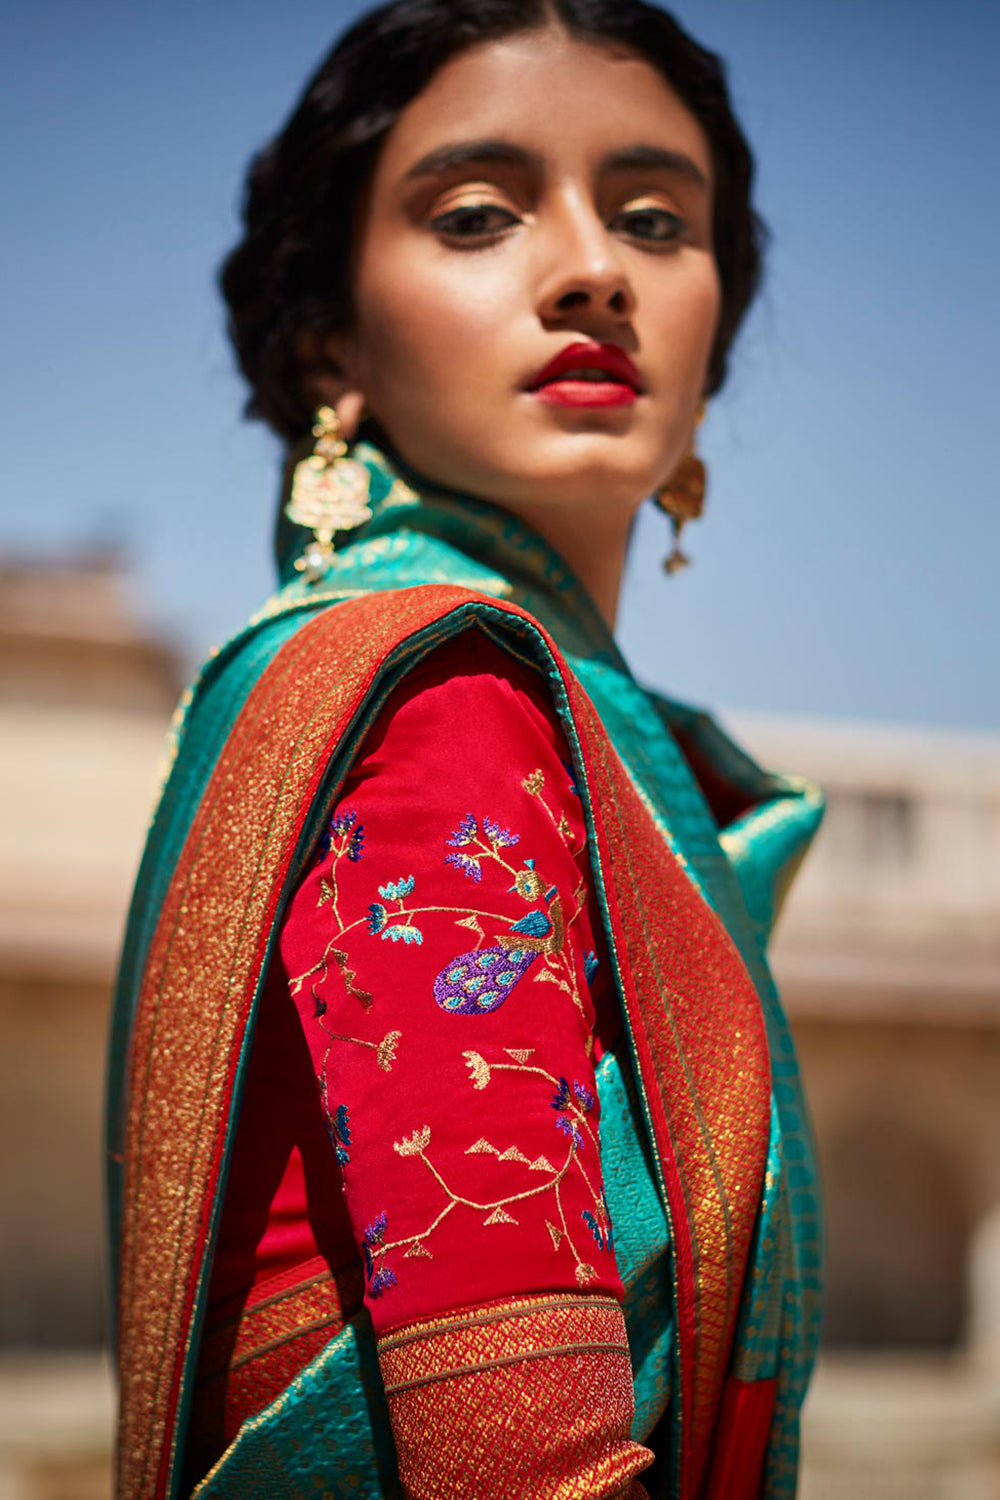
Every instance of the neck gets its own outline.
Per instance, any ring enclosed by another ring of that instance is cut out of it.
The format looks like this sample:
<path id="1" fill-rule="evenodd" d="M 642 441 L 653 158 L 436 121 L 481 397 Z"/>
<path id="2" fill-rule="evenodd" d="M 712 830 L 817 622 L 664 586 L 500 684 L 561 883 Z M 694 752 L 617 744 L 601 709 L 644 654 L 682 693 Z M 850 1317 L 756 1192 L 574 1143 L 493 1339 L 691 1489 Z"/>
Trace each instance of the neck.
<path id="1" fill-rule="evenodd" d="M 630 527 L 630 517 L 592 511 L 587 505 L 521 504 L 504 506 L 439 487 L 409 467 L 391 449 L 366 434 L 353 451 L 370 473 L 372 519 L 338 539 L 336 554 L 319 584 L 306 580 L 296 566 L 310 539 L 309 528 L 293 524 L 282 506 L 275 540 L 285 604 L 296 598 L 314 604 L 346 595 L 431 581 L 449 581 L 512 600 L 540 620 L 567 653 L 581 659 L 599 658 L 626 670 L 612 637 Z"/>
<path id="2" fill-rule="evenodd" d="M 586 590 L 610 631 L 614 631 L 632 521 L 631 517 L 606 517 L 600 527 L 581 523 L 579 510 L 564 512 L 557 509 L 518 505 L 517 515 L 536 530 L 557 552 Z"/>

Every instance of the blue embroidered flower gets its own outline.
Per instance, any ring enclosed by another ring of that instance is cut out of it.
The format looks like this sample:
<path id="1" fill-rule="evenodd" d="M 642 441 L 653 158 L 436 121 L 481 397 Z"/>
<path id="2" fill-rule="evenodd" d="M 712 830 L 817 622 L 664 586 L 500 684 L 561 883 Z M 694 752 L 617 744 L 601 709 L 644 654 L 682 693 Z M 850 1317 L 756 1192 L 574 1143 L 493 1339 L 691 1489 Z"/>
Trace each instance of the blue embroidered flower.
<path id="1" fill-rule="evenodd" d="M 318 841 L 316 863 L 321 863 L 330 853 L 334 838 L 339 838 L 349 834 L 346 850 L 349 861 L 356 863 L 361 859 L 364 836 L 364 825 L 358 824 L 356 811 L 345 811 L 332 818 Z"/>
<path id="2" fill-rule="evenodd" d="M 613 1251 L 614 1243 L 613 1228 L 610 1215 L 607 1204 L 606 1195 L 602 1188 L 601 1199 L 604 1211 L 605 1237 L 606 1248 L 609 1252 Z"/>
<path id="3" fill-rule="evenodd" d="M 387 1289 L 398 1285 L 397 1278 L 393 1270 L 388 1267 L 383 1267 L 372 1276 L 369 1283 L 369 1290 L 372 1298 L 380 1298 Z"/>
<path id="4" fill-rule="evenodd" d="M 456 852 L 445 856 L 445 862 L 459 869 L 469 878 L 475 882 L 480 882 L 482 878 L 482 870 L 479 860 L 475 857 Z"/>
<path id="5" fill-rule="evenodd" d="M 595 1096 L 588 1086 L 574 1080 L 573 1091 L 576 1099 L 581 1108 L 587 1113 L 593 1110 L 595 1103 Z"/>
<path id="6" fill-rule="evenodd" d="M 383 1211 L 376 1216 L 373 1222 L 366 1227 L 363 1234 L 363 1247 L 369 1251 L 383 1244 L 387 1225 L 387 1213 Z"/>
<path id="7" fill-rule="evenodd" d="M 388 940 L 395 942 L 402 941 L 408 945 L 415 944 L 420 945 L 423 941 L 423 936 L 421 930 L 411 923 L 397 923 L 386 927 L 381 935 L 383 941 Z"/>
<path id="8" fill-rule="evenodd" d="M 575 796 L 579 797 L 579 792 L 576 781 L 574 768 L 570 762 L 563 761 L 562 764 L 567 774 L 570 788 L 572 792 Z"/>
<path id="9" fill-rule="evenodd" d="M 575 1121 L 568 1115 L 562 1114 L 557 1117 L 556 1126 L 571 1138 L 576 1149 L 582 1149 L 584 1145 L 584 1139 Z"/>
<path id="10" fill-rule="evenodd" d="M 362 1241 L 362 1248 L 369 1291 L 373 1298 L 381 1297 L 386 1290 L 398 1284 L 395 1273 L 388 1267 L 381 1263 L 376 1271 L 373 1251 L 377 1251 L 383 1244 L 387 1225 L 387 1214 L 383 1211 L 377 1215 L 374 1221 L 365 1228 Z"/>
<path id="11" fill-rule="evenodd" d="M 314 1001 L 314 1007 L 313 1018 L 318 1019 L 325 1015 L 327 1011 L 327 1002 L 321 998 L 313 987 L 312 993 Z"/>
<path id="12" fill-rule="evenodd" d="M 584 958 L 584 968 L 586 981 L 588 985 L 592 984 L 594 978 L 599 968 L 599 962 L 594 951 L 590 951 Z"/>
<path id="13" fill-rule="evenodd" d="M 415 883 L 415 877 L 411 875 L 394 882 L 389 882 L 378 887 L 379 894 L 386 900 L 401 901 L 413 891 Z"/>
<path id="14" fill-rule="evenodd" d="M 387 908 L 380 903 L 371 903 L 368 908 L 368 916 L 366 920 L 367 929 L 370 934 L 376 935 L 384 929 L 388 916 Z"/>
<path id="15" fill-rule="evenodd" d="M 571 1090 L 568 1080 L 564 1077 L 560 1077 L 557 1090 L 550 1102 L 552 1108 L 559 1114 L 555 1125 L 571 1138 L 577 1150 L 584 1147 L 584 1138 L 572 1113 L 575 1106 L 588 1114 L 596 1102 L 592 1090 L 575 1080 Z"/>
<path id="16" fill-rule="evenodd" d="M 351 1136 L 348 1112 L 346 1106 L 342 1104 L 337 1107 L 334 1117 L 327 1120 L 327 1133 L 335 1149 L 336 1158 L 339 1164 L 343 1166 L 349 1163 L 350 1159 L 347 1148 L 350 1144 Z"/>
<path id="17" fill-rule="evenodd" d="M 607 1248 L 607 1242 L 605 1234 L 598 1220 L 592 1213 L 587 1210 L 582 1210 L 582 1217 L 590 1229 L 597 1244 L 602 1250 Z"/>
<path id="18" fill-rule="evenodd" d="M 560 1077 L 558 1089 L 551 1102 L 551 1107 L 557 1111 L 564 1111 L 569 1109 L 571 1097 L 569 1083 L 565 1077 Z"/>
<path id="19" fill-rule="evenodd" d="M 511 847 L 519 842 L 519 835 L 501 827 L 498 823 L 488 818 L 484 818 L 483 827 L 487 837 L 494 847 Z"/>
<path id="20" fill-rule="evenodd" d="M 453 847 L 461 847 L 471 842 L 478 835 L 478 822 L 472 814 L 468 813 L 461 820 L 455 832 L 448 838 L 447 843 Z"/>

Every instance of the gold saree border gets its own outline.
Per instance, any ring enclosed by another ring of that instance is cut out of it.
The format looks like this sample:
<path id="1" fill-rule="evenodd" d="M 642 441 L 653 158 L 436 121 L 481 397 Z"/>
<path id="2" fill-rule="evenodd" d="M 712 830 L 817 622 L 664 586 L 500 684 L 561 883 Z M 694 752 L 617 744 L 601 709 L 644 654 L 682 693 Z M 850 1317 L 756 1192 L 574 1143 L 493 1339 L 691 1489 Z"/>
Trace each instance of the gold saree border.
<path id="1" fill-rule="evenodd" d="M 533 1298 L 486 1304 L 472 1312 L 467 1310 L 401 1327 L 378 1340 L 377 1347 L 386 1396 L 447 1378 L 521 1360 L 584 1350 L 589 1348 L 629 1354 L 621 1305 L 611 1296 L 574 1294 L 564 1296 L 541 1294 Z"/>
<path id="2" fill-rule="evenodd" d="M 629 957 L 621 982 L 644 1093 L 659 1150 L 671 1218 L 680 1360 L 681 1429 L 679 1491 L 684 1500 L 701 1494 L 711 1455 L 712 1440 L 732 1344 L 766 1162 L 770 1114 L 771 1075 L 765 1026 L 758 993 L 729 935 L 673 857 L 663 858 L 664 844 L 584 691 L 571 678 L 567 686 L 571 712 L 581 731 L 599 851 L 615 877 L 604 890 L 617 951 Z M 632 910 L 622 908 L 622 892 L 628 892 Z"/>
<path id="3" fill-rule="evenodd" d="M 385 608 L 385 595 L 358 600 L 347 609 L 317 616 L 292 637 L 257 682 L 222 751 L 189 833 L 160 914 L 143 977 L 131 1047 L 124 1179 L 120 1312 L 119 1494 L 131 1500 L 167 1495 L 176 1469 L 177 1412 L 189 1353 L 192 1317 L 241 1049 L 282 884 L 308 808 L 331 754 L 391 647 L 435 619 L 434 603 L 416 590 Z"/>
<path id="4" fill-rule="evenodd" d="M 541 1493 L 562 1500 L 617 1494 L 653 1461 L 650 1451 L 630 1438 L 634 1406 L 630 1355 L 622 1307 L 612 1296 L 579 1294 L 540 1295 L 496 1302 L 399 1328 L 378 1340 L 378 1351 L 404 1488 L 414 1500 L 458 1500 L 471 1493 L 521 1500 L 536 1500 Z"/>
<path id="5" fill-rule="evenodd" d="M 119 1494 L 129 1500 L 157 1500 L 170 1494 L 177 1467 L 178 1413 L 190 1364 L 193 1315 L 229 1124 L 230 1104 L 270 931 L 303 822 L 334 751 L 392 648 L 470 605 L 531 629 L 553 654 L 579 734 L 601 865 L 613 874 L 604 891 L 625 1001 L 646 1107 L 659 1151 L 672 1222 L 681 1371 L 681 1495 L 693 1500 L 701 1488 L 732 1337 L 766 1156 L 770 1085 L 766 1040 L 757 994 L 720 923 L 667 849 L 587 697 L 544 628 L 519 607 L 451 585 L 423 585 L 350 601 L 309 621 L 277 654 L 255 685 L 213 771 L 163 905 L 144 973 L 131 1049 L 120 1290 Z"/>
<path id="6" fill-rule="evenodd" d="M 350 1269 L 349 1280 L 351 1295 L 345 1308 L 339 1279 L 328 1269 L 303 1281 L 289 1285 L 254 1302 L 248 1302 L 230 1317 L 212 1324 L 202 1337 L 196 1383 L 200 1387 L 270 1352 L 278 1346 L 321 1328 L 330 1328 L 332 1337 L 361 1305 L 363 1296 L 363 1275 L 360 1265 Z"/>

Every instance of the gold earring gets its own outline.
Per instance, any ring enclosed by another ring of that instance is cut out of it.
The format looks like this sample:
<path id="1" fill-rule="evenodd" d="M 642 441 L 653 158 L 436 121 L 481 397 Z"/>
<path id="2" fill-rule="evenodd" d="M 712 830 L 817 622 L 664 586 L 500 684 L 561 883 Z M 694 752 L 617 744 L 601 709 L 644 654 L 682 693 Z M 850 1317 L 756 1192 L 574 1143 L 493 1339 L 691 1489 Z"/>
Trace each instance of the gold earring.
<path id="1" fill-rule="evenodd" d="M 672 476 L 654 497 L 655 503 L 670 518 L 673 537 L 673 546 L 663 565 L 666 572 L 671 576 L 690 564 L 690 558 L 680 549 L 679 540 L 684 524 L 700 517 L 704 508 L 707 474 L 705 465 L 695 452 L 695 439 L 693 434 L 690 447 Z M 702 420 L 705 408 L 703 403 L 696 413 L 696 428 Z"/>
<path id="2" fill-rule="evenodd" d="M 295 568 L 305 574 L 307 583 L 317 581 L 326 571 L 334 555 L 333 538 L 336 532 L 352 529 L 371 519 L 372 513 L 369 507 L 370 473 L 364 464 L 347 457 L 348 447 L 342 436 L 339 418 L 332 407 L 322 406 L 316 411 L 312 434 L 316 440 L 311 453 L 296 464 L 292 478 L 291 491 L 285 514 L 294 523 L 312 530 L 314 534 L 302 557 L 296 561 Z"/>

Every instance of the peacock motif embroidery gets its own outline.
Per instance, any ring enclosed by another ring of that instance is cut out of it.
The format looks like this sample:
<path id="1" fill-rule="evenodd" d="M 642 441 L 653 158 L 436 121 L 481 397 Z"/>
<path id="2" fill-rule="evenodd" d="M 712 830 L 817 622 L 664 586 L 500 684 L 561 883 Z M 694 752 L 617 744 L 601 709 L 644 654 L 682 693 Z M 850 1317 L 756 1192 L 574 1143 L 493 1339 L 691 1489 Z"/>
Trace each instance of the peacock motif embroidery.
<path id="1" fill-rule="evenodd" d="M 500 1008 L 518 984 L 534 970 L 533 978 L 559 986 L 583 1014 L 574 965 L 565 951 L 566 928 L 578 917 L 586 893 L 581 880 L 573 891 L 571 916 L 565 917 L 563 899 L 555 885 L 545 879 L 530 856 L 516 866 L 507 856 L 522 837 L 490 817 L 466 813 L 445 841 L 444 863 L 475 885 L 482 886 L 485 869 L 500 872 L 512 882 L 507 888 L 532 908 L 519 918 L 462 905 L 415 905 L 416 876 L 406 873 L 377 886 L 378 900 L 369 900 L 363 915 L 347 923 L 342 919 L 338 869 L 343 859 L 357 865 L 363 856 L 364 830 L 354 811 L 340 811 L 331 821 L 319 844 L 318 861 L 331 861 L 320 882 L 319 904 L 329 903 L 337 928 L 314 966 L 290 981 L 293 995 L 310 982 L 319 1020 L 327 1008 L 322 992 L 333 968 L 339 971 L 346 990 L 368 1010 L 374 996 L 360 984 L 342 941 L 360 928 L 370 936 L 406 946 L 422 946 L 425 934 L 419 920 L 446 914 L 475 935 L 475 946 L 459 952 L 442 967 L 433 981 L 433 999 L 449 1014 L 469 1016 L 488 1014 Z M 572 844 L 572 830 L 564 814 L 556 819 L 544 797 L 544 773 L 539 769 L 522 778 L 521 787 L 544 807 L 565 844 Z M 587 981 L 592 980 L 597 961 L 591 952 L 584 963 Z M 488 940 L 484 920 L 505 928 Z"/>

